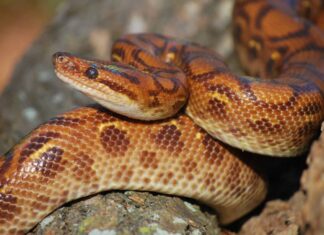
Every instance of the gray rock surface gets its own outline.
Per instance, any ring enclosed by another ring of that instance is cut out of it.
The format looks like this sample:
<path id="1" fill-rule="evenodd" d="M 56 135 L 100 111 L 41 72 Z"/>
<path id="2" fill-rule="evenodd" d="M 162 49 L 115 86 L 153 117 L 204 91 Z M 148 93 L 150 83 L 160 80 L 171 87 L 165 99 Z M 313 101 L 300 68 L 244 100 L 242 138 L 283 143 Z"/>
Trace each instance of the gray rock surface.
<path id="1" fill-rule="evenodd" d="M 74 234 L 84 235 L 87 234 L 108 234 L 112 235 L 117 234 L 182 234 L 218 234 L 220 233 L 215 216 L 207 213 L 202 213 L 199 207 L 175 197 L 155 195 L 148 193 L 133 192 L 129 191 L 124 193 L 110 193 L 103 195 L 97 195 L 86 200 L 74 203 L 70 206 L 64 207 L 56 211 L 41 222 L 30 235 L 35 234 L 39 235 L 44 234 L 53 234 L 57 235 Z"/>
<path id="2" fill-rule="evenodd" d="M 263 210 L 259 215 L 248 220 L 242 227 L 239 235 L 248 235 L 252 234 L 265 235 L 273 234 L 280 235 L 319 235 L 324 234 L 324 162 L 324 127 L 324 123 L 322 123 L 322 133 L 319 139 L 313 143 L 310 153 L 307 158 L 307 162 L 308 168 L 303 173 L 301 179 L 301 188 L 288 200 L 273 200 L 268 202 Z"/>

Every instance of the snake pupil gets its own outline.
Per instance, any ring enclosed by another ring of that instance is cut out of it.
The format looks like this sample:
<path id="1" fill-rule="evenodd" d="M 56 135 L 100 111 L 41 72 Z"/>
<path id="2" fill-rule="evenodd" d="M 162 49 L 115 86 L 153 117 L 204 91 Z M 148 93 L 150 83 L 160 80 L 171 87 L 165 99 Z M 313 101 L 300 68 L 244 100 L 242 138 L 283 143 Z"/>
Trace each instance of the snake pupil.
<path id="1" fill-rule="evenodd" d="M 90 79 L 95 79 L 98 75 L 98 71 L 97 69 L 93 67 L 90 67 L 86 70 L 85 75 Z"/>

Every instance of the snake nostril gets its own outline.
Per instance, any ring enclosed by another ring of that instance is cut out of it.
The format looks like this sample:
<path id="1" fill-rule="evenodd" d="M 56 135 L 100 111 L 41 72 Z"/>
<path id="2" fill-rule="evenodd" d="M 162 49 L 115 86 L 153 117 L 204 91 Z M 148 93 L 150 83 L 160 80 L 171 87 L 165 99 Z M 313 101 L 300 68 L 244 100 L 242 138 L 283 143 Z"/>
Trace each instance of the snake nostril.
<path id="1" fill-rule="evenodd" d="M 53 54 L 52 58 L 52 62 L 54 65 L 58 63 L 62 63 L 67 61 L 67 59 L 70 54 L 63 52 L 55 52 L 57 53 Z"/>
<path id="2" fill-rule="evenodd" d="M 60 56 L 58 57 L 57 58 L 58 63 L 59 62 L 63 62 L 65 58 L 66 57 Z"/>

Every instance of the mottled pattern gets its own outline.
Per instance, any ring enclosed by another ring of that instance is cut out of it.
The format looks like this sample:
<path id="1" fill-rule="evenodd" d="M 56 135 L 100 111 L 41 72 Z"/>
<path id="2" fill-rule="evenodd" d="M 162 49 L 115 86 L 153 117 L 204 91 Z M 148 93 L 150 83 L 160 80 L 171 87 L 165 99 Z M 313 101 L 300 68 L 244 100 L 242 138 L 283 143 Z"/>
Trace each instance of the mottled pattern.
<path id="1" fill-rule="evenodd" d="M 152 191 L 194 198 L 214 208 L 217 212 L 221 223 L 230 223 L 254 208 L 265 198 L 266 185 L 262 178 L 239 158 L 240 152 L 220 142 L 214 138 L 241 149 L 268 155 L 281 156 L 295 156 L 305 151 L 314 137 L 324 116 L 324 75 L 324 33 L 307 21 L 297 18 L 295 11 L 315 21 L 319 11 L 312 10 L 311 5 L 320 6 L 318 0 L 302 1 L 308 4 L 299 4 L 295 1 L 242 0 L 237 2 L 234 11 L 234 31 L 237 49 L 243 64 L 251 75 L 260 76 L 264 79 L 235 75 L 216 53 L 199 45 L 156 34 L 144 34 L 126 35 L 115 42 L 112 51 L 113 62 L 102 62 L 95 60 L 86 60 L 67 53 L 55 53 L 53 60 L 58 77 L 91 97 L 106 107 L 129 118 L 123 117 L 99 107 L 82 107 L 50 120 L 36 129 L 4 156 L 0 158 L 0 234 L 17 234 L 26 232 L 51 211 L 68 201 L 105 190 L 120 189 Z M 184 104 L 186 115 L 179 113 L 174 117 Z M 147 122 L 134 119 L 153 120 L 164 120 Z"/>
<path id="2" fill-rule="evenodd" d="M 262 178 L 235 156 L 232 150 L 224 147 L 192 122 L 189 117 L 182 115 L 172 119 L 152 123 L 142 122 L 135 122 L 115 115 L 99 107 L 83 107 L 60 116 L 49 121 L 33 131 L 22 143 L 14 147 L 8 155 L 1 158 L 0 197 L 0 234 L 13 234 L 26 231 L 32 227 L 45 216 L 64 202 L 101 191 L 115 189 L 131 189 L 160 192 L 194 198 L 211 206 L 219 213 L 220 219 L 223 223 L 229 223 L 252 209 L 264 199 L 266 191 L 266 187 Z M 42 143 L 46 140 L 46 144 L 36 147 L 25 157 L 26 147 L 35 142 Z M 11 166 L 6 172 L 1 169 L 9 167 L 5 158 L 9 158 Z M 45 135 L 48 139 L 34 139 L 44 137 Z M 25 161 L 19 161 L 23 157 Z"/>
<path id="3" fill-rule="evenodd" d="M 241 60 L 249 74 L 262 77 L 258 78 L 235 75 L 216 53 L 197 44 L 179 40 L 158 34 L 133 34 L 124 36 L 115 42 L 112 51 L 113 62 L 101 62 L 87 60 L 65 53 L 59 53 L 54 56 L 55 69 L 58 77 L 74 86 L 109 109 L 135 119 L 151 120 L 162 119 L 175 114 L 184 105 L 188 86 L 190 94 L 185 111 L 192 119 L 214 137 L 230 145 L 241 149 L 266 155 L 286 157 L 299 155 L 305 152 L 316 135 L 324 116 L 324 40 L 323 33 L 308 21 L 297 18 L 294 9 L 298 9 L 300 14 L 307 15 L 296 2 L 284 1 L 242 0 L 237 2 L 234 11 L 234 24 L 235 44 Z M 97 68 L 97 78 L 88 77 L 86 72 L 88 68 Z M 103 89 L 101 84 L 108 84 Z M 316 5 L 316 1 L 308 3 Z M 307 16 L 312 19 L 313 14 Z"/>
<path id="4" fill-rule="evenodd" d="M 101 130 L 101 139 L 100 137 L 101 142 L 107 153 L 114 155 L 119 157 L 124 155 L 129 147 L 129 139 L 126 132 L 117 128 L 113 125 L 106 127 Z"/>
<path id="5" fill-rule="evenodd" d="M 175 151 L 176 153 L 181 151 L 183 147 L 184 143 L 180 139 L 182 131 L 178 130 L 176 126 L 172 124 L 173 125 L 166 125 L 161 128 L 158 132 L 153 134 L 151 138 L 152 138 L 155 144 L 160 148 L 165 149 L 171 153 Z"/>

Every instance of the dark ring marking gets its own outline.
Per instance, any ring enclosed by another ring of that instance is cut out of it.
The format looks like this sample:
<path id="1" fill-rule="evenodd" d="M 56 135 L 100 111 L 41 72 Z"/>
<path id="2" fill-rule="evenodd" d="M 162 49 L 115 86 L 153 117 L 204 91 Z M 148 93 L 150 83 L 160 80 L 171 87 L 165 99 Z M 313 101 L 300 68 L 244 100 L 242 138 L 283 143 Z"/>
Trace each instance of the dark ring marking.
<path id="1" fill-rule="evenodd" d="M 163 45 L 160 47 L 152 42 L 152 40 L 146 39 L 147 38 L 143 35 L 139 35 L 138 38 L 143 42 L 153 47 L 154 53 L 154 55 L 159 56 L 161 55 L 166 48 L 168 44 L 168 39 L 167 39 L 163 37 L 158 37 L 163 35 L 153 34 L 153 36 L 158 38 L 163 41 Z"/>
<path id="2" fill-rule="evenodd" d="M 265 18 L 267 14 L 273 10 L 273 7 L 270 5 L 266 5 L 261 8 L 261 10 L 259 10 L 255 20 L 255 26 L 257 29 L 261 29 L 263 19 Z"/>
<path id="3" fill-rule="evenodd" d="M 115 82 L 106 80 L 101 80 L 99 82 L 107 86 L 111 89 L 117 92 L 119 92 L 127 96 L 131 99 L 133 100 L 137 100 L 137 95 L 133 92 L 127 89 L 123 86 Z"/>
<path id="4" fill-rule="evenodd" d="M 183 86 L 177 78 L 173 78 L 173 77 L 167 79 L 169 80 L 173 83 L 173 87 L 170 89 L 165 88 L 160 82 L 158 77 L 154 75 L 152 77 L 155 85 L 157 88 L 159 90 L 165 93 L 170 94 L 174 93 L 178 91 L 181 84 Z"/>
<path id="5" fill-rule="evenodd" d="M 282 42 L 282 41 L 294 39 L 302 37 L 307 37 L 309 36 L 309 32 L 311 28 L 311 24 L 310 23 L 305 21 L 304 23 L 304 27 L 301 29 L 294 32 L 290 32 L 285 35 L 282 35 L 277 37 L 273 36 L 269 37 L 269 40 L 273 42 Z"/>
<path id="6" fill-rule="evenodd" d="M 116 70 L 117 69 L 109 69 L 109 67 L 107 66 L 102 66 L 99 68 L 110 72 L 111 72 L 120 76 L 123 78 L 125 78 L 130 82 L 134 84 L 140 84 L 140 79 L 139 81 L 138 77 L 130 75 L 129 73 L 121 71 L 120 69 Z M 116 62 L 116 63 L 111 64 L 114 65 L 119 68 L 122 68 L 126 70 L 133 70 L 133 68 L 129 66 L 121 64 L 121 63 Z"/>

